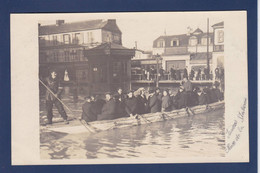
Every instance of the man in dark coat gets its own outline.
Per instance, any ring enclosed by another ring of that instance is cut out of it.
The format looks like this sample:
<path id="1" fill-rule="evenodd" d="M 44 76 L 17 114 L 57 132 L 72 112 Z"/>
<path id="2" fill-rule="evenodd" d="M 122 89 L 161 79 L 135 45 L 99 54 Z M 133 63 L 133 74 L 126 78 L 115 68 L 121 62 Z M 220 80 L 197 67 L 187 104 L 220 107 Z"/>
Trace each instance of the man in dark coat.
<path id="1" fill-rule="evenodd" d="M 125 101 L 125 109 L 127 113 L 128 116 L 130 117 L 134 116 L 137 112 L 137 100 L 134 96 L 134 95 L 133 91 L 129 91 L 127 96 L 128 96 Z"/>
<path id="2" fill-rule="evenodd" d="M 147 113 L 147 99 L 145 95 L 144 90 L 140 90 L 140 95 L 139 95 L 135 98 L 137 98 L 137 114 L 143 114 Z"/>
<path id="3" fill-rule="evenodd" d="M 185 95 L 185 106 L 187 107 L 191 106 L 191 102 L 192 88 L 192 83 L 190 82 L 191 81 L 186 78 L 188 77 L 184 77 L 183 82 L 184 91 Z"/>
<path id="4" fill-rule="evenodd" d="M 199 89 L 198 91 L 197 89 L 198 99 L 198 104 L 200 105 L 204 105 L 208 104 L 207 98 L 206 94 Z"/>
<path id="5" fill-rule="evenodd" d="M 58 98 L 60 99 L 61 93 L 63 88 L 60 85 L 59 80 L 57 76 L 57 72 L 54 70 L 53 69 L 50 73 L 50 76 L 46 78 L 46 85 L 48 88 L 46 91 L 46 101 L 47 117 L 48 121 L 47 124 L 52 124 L 53 112 L 52 113 L 53 104 L 55 105 L 58 110 L 59 114 L 61 115 L 65 122 L 65 124 L 66 124 L 70 123 L 67 120 L 67 115 L 64 109 L 62 104 Z M 48 91 L 51 90 L 52 92 Z"/>
<path id="6" fill-rule="evenodd" d="M 150 112 L 153 113 L 160 112 L 161 110 L 161 104 L 160 106 L 161 101 L 159 99 L 157 94 L 156 96 L 156 93 L 152 90 L 150 90 L 150 96 L 148 100 L 148 104 L 150 109 Z"/>
<path id="7" fill-rule="evenodd" d="M 102 113 L 97 116 L 97 120 L 111 120 L 115 118 L 116 110 L 116 103 L 114 99 L 112 97 L 111 93 L 106 93 L 106 102 L 103 106 L 101 112 Z"/>
<path id="8" fill-rule="evenodd" d="M 187 66 L 184 70 L 183 78 L 186 78 L 184 77 L 188 78 L 188 73 Z"/>
<path id="9" fill-rule="evenodd" d="M 93 102 L 92 104 L 91 99 L 90 97 L 86 97 L 85 100 L 85 102 L 82 107 L 82 116 L 81 118 L 87 122 L 95 121 L 97 120 L 97 116 L 94 111 L 93 108 Z"/>
<path id="10" fill-rule="evenodd" d="M 170 72 L 171 80 L 175 80 L 175 71 L 172 67 L 170 70 Z"/>
<path id="11" fill-rule="evenodd" d="M 115 93 L 116 109 L 116 118 L 126 117 L 127 115 L 127 114 L 125 110 L 125 96 L 124 96 L 122 88 L 119 88 L 117 91 L 116 95 Z"/>
<path id="12" fill-rule="evenodd" d="M 195 73 L 193 69 L 191 69 L 190 76 L 190 80 L 193 80 L 194 78 Z"/>
<path id="13" fill-rule="evenodd" d="M 180 69 L 177 68 L 176 73 L 176 80 L 181 80 L 181 73 Z"/>
<path id="14" fill-rule="evenodd" d="M 174 98 L 175 101 L 174 105 L 175 103 L 175 107 L 177 107 L 177 109 L 185 108 L 186 104 L 185 106 L 185 99 L 186 97 L 184 91 L 184 87 L 182 86 L 181 85 L 178 91 L 178 92 Z"/>

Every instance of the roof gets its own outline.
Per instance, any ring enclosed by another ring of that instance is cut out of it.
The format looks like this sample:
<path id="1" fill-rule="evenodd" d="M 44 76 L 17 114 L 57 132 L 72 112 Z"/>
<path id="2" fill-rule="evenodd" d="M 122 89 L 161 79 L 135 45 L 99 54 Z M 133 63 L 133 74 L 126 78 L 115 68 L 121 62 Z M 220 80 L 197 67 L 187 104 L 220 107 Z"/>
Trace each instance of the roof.
<path id="1" fill-rule="evenodd" d="M 196 33 L 203 33 L 203 31 L 199 28 L 197 28 L 193 33 L 193 34 Z"/>
<path id="2" fill-rule="evenodd" d="M 179 41 L 179 45 L 181 46 L 184 45 L 188 45 L 189 37 L 189 36 L 185 34 L 180 34 L 182 35 L 178 35 L 162 36 L 158 37 L 155 41 L 154 39 L 153 46 L 153 47 L 157 47 L 156 44 L 158 40 L 164 40 L 166 43 L 166 47 L 170 47 L 170 44 L 171 40 L 176 39 L 176 37 Z"/>
<path id="3" fill-rule="evenodd" d="M 132 58 L 135 54 L 135 50 L 133 49 L 129 49 L 118 44 L 112 43 L 103 43 L 93 48 L 85 50 L 85 54 L 90 57 L 96 57 L 103 58 L 107 57 L 105 55 L 113 55 L 117 56 L 121 58 Z"/>
<path id="4" fill-rule="evenodd" d="M 217 23 L 213 25 L 212 26 L 212 27 L 216 27 L 223 26 L 224 28 L 224 21 Z"/>
<path id="5" fill-rule="evenodd" d="M 109 48 L 112 49 L 119 49 L 123 50 L 127 49 L 128 50 L 132 50 L 121 45 L 113 43 L 103 43 L 91 49 L 94 50 L 101 50 Z"/>
<path id="6" fill-rule="evenodd" d="M 153 46 L 154 48 L 157 47 L 157 41 L 162 40 L 164 40 L 166 45 L 166 47 L 171 47 L 171 41 L 174 39 L 178 39 L 179 41 L 179 46 L 178 46 L 175 48 L 180 47 L 188 46 L 189 45 L 189 41 L 190 37 L 194 36 L 198 38 L 199 39 L 199 43 L 200 43 L 200 39 L 207 36 L 207 33 L 203 33 L 203 31 L 201 34 L 197 34 L 195 35 L 191 34 L 191 35 L 184 34 L 178 35 L 162 36 L 158 37 L 155 41 L 154 39 Z M 212 40 L 213 38 L 213 33 L 209 33 L 209 36 Z"/>
<path id="7" fill-rule="evenodd" d="M 69 23 L 65 23 L 58 25 L 55 24 L 53 25 L 39 26 L 39 35 L 46 35 L 62 33 L 66 33 L 70 32 L 81 31 L 97 29 L 104 29 L 110 31 L 121 33 L 121 32 L 117 25 L 116 26 L 116 21 L 115 19 L 111 19 L 105 20 L 100 19 L 96 20 L 92 20 L 84 21 Z"/>

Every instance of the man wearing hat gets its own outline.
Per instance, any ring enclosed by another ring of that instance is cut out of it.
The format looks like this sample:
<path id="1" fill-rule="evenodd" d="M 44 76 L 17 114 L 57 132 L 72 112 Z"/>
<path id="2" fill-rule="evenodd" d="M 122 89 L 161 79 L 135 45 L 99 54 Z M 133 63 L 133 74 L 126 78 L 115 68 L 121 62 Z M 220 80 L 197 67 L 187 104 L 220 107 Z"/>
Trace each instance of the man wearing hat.
<path id="1" fill-rule="evenodd" d="M 61 93 L 63 88 L 60 85 L 59 80 L 57 76 L 57 72 L 55 70 L 51 70 L 50 72 L 50 76 L 46 78 L 46 85 L 48 89 L 46 91 L 46 101 L 47 117 L 48 121 L 47 124 L 52 124 L 53 113 L 52 109 L 54 104 L 58 110 L 59 114 L 61 115 L 65 122 L 65 124 L 66 124 L 70 123 L 67 120 L 67 115 L 64 109 L 62 104 L 58 98 L 60 99 Z"/>
<path id="2" fill-rule="evenodd" d="M 177 94 L 176 95 L 174 101 L 175 99 L 175 105 L 177 108 L 178 109 L 184 108 L 186 106 L 185 103 L 185 98 L 184 87 L 182 86 L 180 86 Z"/>
<path id="3" fill-rule="evenodd" d="M 159 100 L 158 96 L 155 92 L 154 90 L 151 90 L 149 91 L 150 95 L 148 101 L 149 109 L 150 107 L 150 112 L 153 113 L 160 112 L 161 110 L 161 104 L 160 106 L 161 101 Z"/>
<path id="4" fill-rule="evenodd" d="M 132 117 L 133 116 L 137 113 L 137 100 L 135 96 L 134 98 L 134 91 L 130 90 L 132 91 L 129 91 L 127 95 L 127 99 L 125 101 L 125 109 L 128 115 L 128 116 Z"/>
<path id="5" fill-rule="evenodd" d="M 112 97 L 111 93 L 109 92 L 105 94 L 106 99 L 106 103 L 103 106 L 101 112 L 102 113 L 97 116 L 97 120 L 110 120 L 115 119 L 116 111 L 116 103 L 114 99 Z"/>
<path id="6" fill-rule="evenodd" d="M 91 97 L 87 96 L 86 98 L 85 96 L 85 102 L 82 107 L 82 119 L 86 121 L 87 122 L 96 121 L 97 119 L 97 115 L 96 117 L 95 112 L 93 108 L 93 104 L 91 100 Z"/>

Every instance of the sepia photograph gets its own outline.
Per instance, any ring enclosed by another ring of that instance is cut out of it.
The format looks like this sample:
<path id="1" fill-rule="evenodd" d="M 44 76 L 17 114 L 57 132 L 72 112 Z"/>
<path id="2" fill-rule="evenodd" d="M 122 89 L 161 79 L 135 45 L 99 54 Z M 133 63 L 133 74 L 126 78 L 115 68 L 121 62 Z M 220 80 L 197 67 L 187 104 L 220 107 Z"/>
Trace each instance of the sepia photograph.
<path id="1" fill-rule="evenodd" d="M 34 138 L 37 153 L 35 157 L 42 163 L 59 163 L 64 160 L 79 163 L 77 159 L 91 163 L 137 163 L 140 158 L 140 163 L 181 162 L 216 162 L 231 161 L 229 155 L 242 161 L 248 161 L 248 106 L 246 40 L 246 29 L 241 29 L 237 36 L 230 28 L 246 23 L 246 13 L 240 12 L 152 12 L 150 13 L 120 13 L 52 14 L 39 15 L 32 22 L 36 31 L 33 35 L 35 55 L 32 69 L 37 71 L 32 81 L 35 88 L 33 101 L 35 105 L 34 125 L 38 138 Z M 234 150 L 240 146 L 245 150 L 240 153 Z M 240 48 L 236 47 L 236 42 L 243 44 Z M 240 79 L 233 79 L 241 73 Z M 238 16 L 233 21 L 232 16 Z"/>

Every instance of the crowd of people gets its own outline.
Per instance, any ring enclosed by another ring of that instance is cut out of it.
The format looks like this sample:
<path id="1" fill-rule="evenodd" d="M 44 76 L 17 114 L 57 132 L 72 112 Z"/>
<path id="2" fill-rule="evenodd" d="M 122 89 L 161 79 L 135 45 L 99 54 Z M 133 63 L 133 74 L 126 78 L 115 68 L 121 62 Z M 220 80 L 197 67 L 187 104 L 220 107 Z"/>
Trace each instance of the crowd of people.
<path id="1" fill-rule="evenodd" d="M 105 100 L 98 98 L 94 96 L 88 96 L 85 98 L 85 102 L 82 107 L 82 119 L 88 122 L 100 120 L 108 120 L 115 119 L 123 117 L 130 117 L 134 116 L 148 113 L 165 112 L 177 109 L 187 108 L 192 106 L 201 105 L 205 105 L 223 100 L 223 93 L 219 89 L 219 82 L 215 82 L 214 85 L 203 88 L 193 87 L 191 82 L 185 76 L 178 90 L 177 94 L 173 94 L 172 90 L 168 89 L 161 90 L 160 88 L 150 89 L 148 91 L 143 88 L 141 88 L 135 91 L 131 90 L 124 94 L 122 88 L 119 88 L 116 93 L 113 94 L 109 92 L 105 94 Z"/>
<path id="2" fill-rule="evenodd" d="M 101 97 L 89 96 L 85 97 L 85 101 L 82 107 L 82 119 L 88 122 L 99 120 L 108 120 L 115 119 L 123 117 L 130 117 L 134 116 L 148 113 L 165 112 L 177 109 L 188 108 L 192 106 L 201 105 L 206 105 L 215 102 L 223 100 L 224 95 L 219 88 L 220 84 L 217 80 L 213 85 L 202 88 L 192 86 L 191 81 L 185 76 L 182 81 L 177 93 L 175 95 L 171 89 L 166 89 L 162 90 L 158 88 L 146 90 L 143 87 L 135 91 L 131 90 L 124 94 L 122 88 L 119 88 L 116 93 L 105 93 L 105 99 L 99 98 Z M 52 124 L 53 114 L 53 105 L 55 105 L 59 113 L 64 120 L 67 125 L 69 123 L 67 119 L 68 117 L 64 108 L 64 104 L 60 98 L 63 89 L 62 88 L 57 77 L 57 72 L 54 70 L 52 70 L 49 77 L 46 78 L 45 83 L 40 80 L 42 84 L 46 89 L 46 93 L 45 97 L 46 101 L 47 117 L 48 121 L 47 124 Z"/>
<path id="3" fill-rule="evenodd" d="M 199 68 L 195 70 L 195 69 L 192 68 L 188 73 L 187 67 L 183 69 L 177 68 L 176 69 L 172 68 L 171 67 L 169 71 L 164 70 L 163 68 L 159 68 L 158 76 L 158 80 L 181 80 L 186 77 L 187 78 L 188 78 L 191 80 L 213 80 L 213 73 L 211 70 L 209 73 L 207 68 Z M 141 80 L 156 80 L 157 76 L 157 69 L 153 66 L 150 67 L 152 68 L 141 68 Z M 223 76 L 224 78 L 224 69 L 222 68 L 218 68 L 218 67 L 214 70 L 215 76 L 215 80 L 220 80 Z"/>

